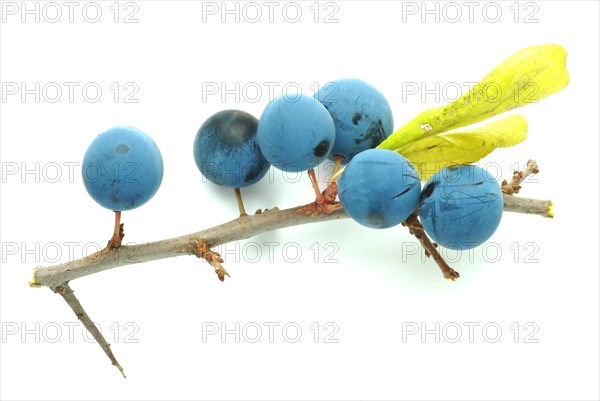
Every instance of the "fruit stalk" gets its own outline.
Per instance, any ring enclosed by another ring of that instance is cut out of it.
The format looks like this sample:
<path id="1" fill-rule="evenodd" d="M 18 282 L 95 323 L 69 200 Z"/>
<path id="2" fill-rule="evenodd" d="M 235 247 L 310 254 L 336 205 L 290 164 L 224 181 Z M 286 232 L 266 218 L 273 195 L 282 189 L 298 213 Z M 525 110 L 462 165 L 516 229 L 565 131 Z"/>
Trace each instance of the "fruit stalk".
<path id="1" fill-rule="evenodd" d="M 240 217 L 246 216 L 247 214 L 244 205 L 242 197 L 240 188 L 235 188 L 234 190 L 238 206 L 239 211 L 240 213 Z"/>
<path id="2" fill-rule="evenodd" d="M 113 235 L 111 239 L 108 244 L 108 248 L 117 248 L 121 246 L 122 239 L 123 235 L 123 226 L 120 222 L 121 218 L 121 211 L 114 211 L 115 215 L 115 219 Z"/>

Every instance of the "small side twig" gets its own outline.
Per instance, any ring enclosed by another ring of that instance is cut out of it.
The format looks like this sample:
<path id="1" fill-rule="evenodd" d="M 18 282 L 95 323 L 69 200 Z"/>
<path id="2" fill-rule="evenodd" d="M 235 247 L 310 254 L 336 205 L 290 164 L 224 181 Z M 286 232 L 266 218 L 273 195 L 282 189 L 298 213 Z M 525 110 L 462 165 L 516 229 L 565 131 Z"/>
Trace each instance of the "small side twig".
<path id="1" fill-rule="evenodd" d="M 214 269 L 220 281 L 223 282 L 226 276 L 231 277 L 225 269 L 222 264 L 225 261 L 221 258 L 220 254 L 211 250 L 207 243 L 198 241 L 194 239 L 190 243 L 194 255 L 207 261 Z"/>
<path id="2" fill-rule="evenodd" d="M 537 163 L 533 160 L 529 160 L 526 165 L 526 169 L 522 171 L 514 171 L 510 183 L 503 179 L 501 186 L 503 193 L 510 195 L 517 194 L 521 188 L 521 185 L 526 178 L 530 175 L 539 173 L 539 169 Z"/>
<path id="3" fill-rule="evenodd" d="M 113 365 L 117 367 L 125 379 L 126 377 L 123 369 L 116 359 L 111 349 L 109 344 L 82 306 L 80 302 L 75 295 L 68 283 L 64 283 L 64 284 L 55 288 L 54 291 L 62 296 L 62 297 L 73 311 L 77 317 L 110 359 Z"/>
<path id="4" fill-rule="evenodd" d="M 503 180 L 501 185 L 501 189 L 504 194 L 504 210 L 506 211 L 530 214 L 537 214 L 545 217 L 552 218 L 554 217 L 553 210 L 553 205 L 551 201 L 547 200 L 528 199 L 520 198 L 520 202 L 511 202 L 517 199 L 511 195 L 517 194 L 522 187 L 520 186 L 528 176 L 539 173 L 539 168 L 537 164 L 534 160 L 529 160 L 524 171 L 514 171 L 510 182 Z"/>
<path id="5" fill-rule="evenodd" d="M 439 267 L 445 278 L 453 281 L 460 277 L 459 273 L 450 267 L 439 253 L 437 249 L 437 245 L 427 236 L 423 226 L 419 220 L 417 215 L 413 212 L 403 223 L 403 225 L 409 228 L 409 232 L 417 238 L 421 243 L 427 257 L 432 257 Z"/>

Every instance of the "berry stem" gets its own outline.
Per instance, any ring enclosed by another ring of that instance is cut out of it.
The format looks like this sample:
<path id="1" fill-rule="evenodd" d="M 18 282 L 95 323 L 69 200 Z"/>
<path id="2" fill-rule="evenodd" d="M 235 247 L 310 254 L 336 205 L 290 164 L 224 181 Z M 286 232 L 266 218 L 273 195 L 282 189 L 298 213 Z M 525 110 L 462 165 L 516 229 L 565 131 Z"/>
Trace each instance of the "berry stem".
<path id="1" fill-rule="evenodd" d="M 243 201 L 240 188 L 236 188 L 234 189 L 237 202 L 240 213 L 240 217 L 247 216 L 243 202 Z"/>
<path id="2" fill-rule="evenodd" d="M 346 167 L 345 165 L 343 168 L 339 168 L 338 166 L 338 170 L 334 172 L 334 173 L 330 178 L 330 182 L 332 181 L 336 181 L 342 174 L 344 171 Z"/>
<path id="3" fill-rule="evenodd" d="M 335 156 L 335 162 L 333 168 L 332 177 L 330 178 L 330 182 L 334 180 L 334 178 L 333 178 L 338 172 L 340 168 L 341 164 L 345 157 L 337 155 L 339 156 Z"/>
<path id="4" fill-rule="evenodd" d="M 316 195 L 316 198 L 317 204 L 322 197 L 323 197 L 320 190 L 316 176 L 316 175 L 313 168 L 312 168 L 308 170 L 308 174 L 311 181 L 311 183 Z"/>
<path id="5" fill-rule="evenodd" d="M 120 222 L 121 218 L 121 211 L 114 211 L 115 215 L 115 222 L 114 226 L 113 235 L 110 241 L 109 240 L 108 248 L 119 248 L 121 245 L 123 236 L 123 226 Z"/>

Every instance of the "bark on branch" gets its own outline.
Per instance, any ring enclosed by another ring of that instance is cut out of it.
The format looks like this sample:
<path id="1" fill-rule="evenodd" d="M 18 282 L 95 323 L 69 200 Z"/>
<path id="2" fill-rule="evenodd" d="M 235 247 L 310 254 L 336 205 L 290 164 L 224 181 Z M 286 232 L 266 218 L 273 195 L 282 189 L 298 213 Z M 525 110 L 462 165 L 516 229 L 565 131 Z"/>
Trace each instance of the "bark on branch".
<path id="1" fill-rule="evenodd" d="M 35 287 L 47 286 L 53 291 L 59 293 L 95 339 L 113 364 L 125 378 L 123 369 L 113 354 L 109 344 L 97 328 L 74 294 L 69 284 L 72 280 L 121 266 L 184 255 L 194 255 L 209 262 L 222 282 L 229 275 L 222 265 L 223 259 L 210 248 L 227 243 L 246 239 L 262 233 L 299 225 L 341 219 L 350 217 L 340 207 L 329 214 L 323 213 L 316 214 L 306 212 L 305 206 L 285 210 L 273 209 L 251 215 L 244 215 L 221 225 L 194 233 L 168 239 L 137 245 L 122 245 L 117 247 L 109 245 L 103 250 L 86 257 L 76 260 L 52 266 L 36 268 L 30 286 Z M 540 215 L 546 217 L 552 217 L 551 202 L 517 197 L 504 194 L 504 207 L 506 211 Z M 427 255 L 431 255 L 441 269 L 447 279 L 453 280 L 459 277 L 458 273 L 448 266 L 435 249 L 435 245 L 429 240 L 415 215 L 404 223 L 421 242 Z"/>
<path id="2" fill-rule="evenodd" d="M 299 225 L 348 218 L 348 216 L 343 209 L 339 209 L 330 214 L 321 214 L 314 216 L 297 213 L 301 207 L 282 210 L 272 209 L 259 214 L 243 216 L 218 226 L 197 232 L 173 238 L 148 243 L 133 245 L 124 245 L 119 248 L 101 251 L 83 258 L 56 265 L 36 268 L 31 286 L 46 286 L 54 290 L 58 287 L 75 279 L 121 266 L 185 255 L 197 255 L 197 244 L 205 243 L 209 248 L 235 241 L 246 239 L 262 233 Z M 551 217 L 551 202 L 504 195 L 504 205 L 505 211 L 539 215 L 545 217 Z"/>

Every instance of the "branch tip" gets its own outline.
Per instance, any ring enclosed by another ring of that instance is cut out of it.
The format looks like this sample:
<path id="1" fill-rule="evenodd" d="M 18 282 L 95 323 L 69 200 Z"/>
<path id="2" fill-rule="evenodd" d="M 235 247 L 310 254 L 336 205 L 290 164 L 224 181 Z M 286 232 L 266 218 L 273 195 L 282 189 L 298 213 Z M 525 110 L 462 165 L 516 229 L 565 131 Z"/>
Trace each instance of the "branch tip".
<path id="1" fill-rule="evenodd" d="M 39 288 L 43 286 L 43 284 L 38 283 L 36 280 L 36 274 L 40 266 L 39 266 L 35 268 L 34 268 L 32 280 L 28 283 L 29 286 L 33 288 Z"/>
<path id="2" fill-rule="evenodd" d="M 121 368 L 120 364 L 116 363 L 117 364 L 113 363 L 113 365 L 117 367 L 125 380 L 127 378 L 122 367 Z"/>

